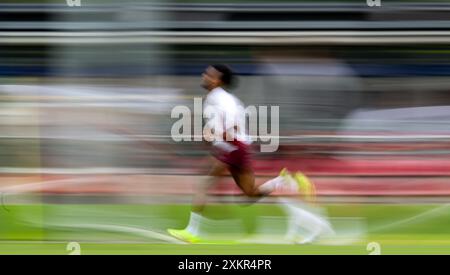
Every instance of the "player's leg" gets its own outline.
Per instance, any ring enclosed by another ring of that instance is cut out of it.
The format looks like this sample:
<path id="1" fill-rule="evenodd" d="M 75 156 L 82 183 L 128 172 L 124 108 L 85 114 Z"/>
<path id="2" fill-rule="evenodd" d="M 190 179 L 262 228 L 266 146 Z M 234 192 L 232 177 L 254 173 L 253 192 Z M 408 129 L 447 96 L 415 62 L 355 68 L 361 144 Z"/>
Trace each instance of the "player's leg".
<path id="1" fill-rule="evenodd" d="M 303 196 L 306 201 L 310 202 L 314 200 L 314 187 L 312 182 L 304 175 L 297 172 L 293 178 L 288 171 L 284 169 L 279 176 L 265 183 L 258 187 L 256 186 L 253 171 L 250 169 L 241 169 L 231 168 L 230 171 L 237 184 L 245 194 L 256 201 L 269 194 L 277 188 L 287 188 L 292 191 L 296 191 Z M 324 217 L 313 212 L 303 203 L 299 199 L 289 200 L 281 198 L 277 198 L 281 206 L 289 217 L 288 229 L 286 237 L 291 240 L 296 241 L 297 233 L 301 227 L 308 233 L 299 243 L 308 243 L 313 241 L 323 235 L 330 235 L 334 234 L 330 224 Z"/>
<path id="2" fill-rule="evenodd" d="M 280 172 L 278 176 L 274 178 L 267 181 L 259 186 L 258 187 L 259 191 L 266 194 L 269 194 L 276 190 L 284 190 L 292 192 L 296 192 L 298 191 L 298 187 L 296 182 L 294 178 L 285 167 Z"/>
<path id="3" fill-rule="evenodd" d="M 236 142 L 235 144 L 237 149 L 230 153 L 225 160 L 229 165 L 230 172 L 236 183 L 247 196 L 251 198 L 257 199 L 265 196 L 280 188 L 285 188 L 293 185 L 297 188 L 292 178 L 285 168 L 280 173 L 280 175 L 275 178 L 270 180 L 259 186 L 256 185 L 253 170 L 251 164 L 251 155 L 249 146 L 244 143 Z"/>
<path id="4" fill-rule="evenodd" d="M 297 233 L 301 227 L 308 234 L 299 242 L 300 244 L 313 242 L 313 241 L 322 236 L 330 236 L 334 235 L 334 231 L 326 216 L 316 213 L 313 208 L 318 208 L 315 204 L 315 188 L 313 182 L 305 175 L 297 171 L 293 177 L 298 187 L 298 192 L 300 196 L 298 199 L 286 199 L 280 198 L 280 202 L 284 205 L 284 209 L 288 216 L 293 217 L 289 219 L 288 228 L 286 238 L 296 242 Z"/>
<path id="5" fill-rule="evenodd" d="M 287 213 L 290 218 L 288 222 L 288 229 L 286 235 L 286 239 L 300 244 L 304 244 L 309 243 L 314 241 L 318 238 L 322 236 L 331 236 L 335 234 L 330 224 L 325 217 L 317 213 L 312 209 L 306 205 L 301 203 L 289 201 L 286 199 L 280 199 L 284 205 L 284 209 Z M 299 236 L 298 233 L 300 229 L 304 229 L 302 231 L 306 232 L 306 235 L 303 235 L 302 239 L 298 239 Z"/>
<path id="6" fill-rule="evenodd" d="M 247 196 L 254 198 L 259 198 L 268 195 L 276 190 L 282 190 L 297 191 L 298 187 L 293 177 L 289 173 L 287 169 L 283 169 L 277 177 L 273 178 L 258 186 L 256 184 L 254 174 L 252 169 L 247 167 L 243 168 L 238 168 L 230 167 L 230 171 L 236 183 Z"/>
<path id="7" fill-rule="evenodd" d="M 255 180 L 253 170 L 250 168 L 241 168 L 241 169 L 233 167 L 230 167 L 230 172 L 233 178 L 236 183 L 244 193 L 247 196 L 251 198 L 259 198 L 268 194 L 263 192 L 256 187 Z"/>
<path id="8" fill-rule="evenodd" d="M 169 234 L 177 238 L 191 243 L 200 242 L 201 228 L 202 224 L 206 223 L 207 219 L 202 215 L 202 213 L 206 205 L 207 198 L 209 189 L 214 186 L 216 182 L 218 177 L 222 176 L 227 169 L 227 165 L 221 162 L 214 159 L 212 168 L 211 168 L 207 178 L 199 183 L 196 189 L 193 200 L 193 204 L 192 209 L 187 227 L 181 230 L 172 229 L 168 229 Z"/>
<path id="9" fill-rule="evenodd" d="M 205 180 L 202 181 L 197 185 L 193 200 L 192 212 L 200 214 L 202 213 L 205 207 L 209 189 L 214 186 L 218 178 L 224 175 L 228 168 L 227 165 L 215 159 L 211 158 L 213 162 L 213 164 Z"/>

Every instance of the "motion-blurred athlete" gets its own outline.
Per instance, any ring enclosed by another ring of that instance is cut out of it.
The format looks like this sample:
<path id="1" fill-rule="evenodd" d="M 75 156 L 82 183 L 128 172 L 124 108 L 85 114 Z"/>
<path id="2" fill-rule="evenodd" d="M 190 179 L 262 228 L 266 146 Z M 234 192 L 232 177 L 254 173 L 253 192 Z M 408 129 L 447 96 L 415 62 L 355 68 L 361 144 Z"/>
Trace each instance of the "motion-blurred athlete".
<path id="1" fill-rule="evenodd" d="M 211 142 L 211 149 L 214 161 L 207 180 L 201 184 L 194 198 L 189 223 L 184 230 L 168 229 L 170 235 L 187 242 L 198 243 L 203 241 L 201 234 L 201 225 L 206 221 L 202 214 L 205 207 L 208 190 L 216 183 L 218 178 L 228 170 L 235 182 L 245 195 L 255 200 L 262 198 L 276 190 L 287 189 L 300 193 L 309 198 L 314 196 L 314 185 L 301 173 L 290 174 L 285 168 L 280 172 L 279 176 L 261 185 L 256 185 L 253 171 L 250 160 L 250 147 L 251 139 L 240 126 L 245 117 L 243 105 L 239 99 L 224 89 L 233 83 L 234 75 L 231 69 L 225 65 L 210 65 L 202 75 L 202 87 L 206 89 L 208 93 L 204 102 L 204 116 L 209 117 L 204 128 L 204 137 Z M 294 242 L 310 243 L 323 234 L 327 234 L 332 232 L 330 225 L 325 219 L 302 208 L 293 206 L 292 204 L 280 199 L 282 206 L 288 215 L 289 219 L 288 231 L 285 237 Z M 309 233 L 299 241 L 297 234 L 301 227 Z"/>

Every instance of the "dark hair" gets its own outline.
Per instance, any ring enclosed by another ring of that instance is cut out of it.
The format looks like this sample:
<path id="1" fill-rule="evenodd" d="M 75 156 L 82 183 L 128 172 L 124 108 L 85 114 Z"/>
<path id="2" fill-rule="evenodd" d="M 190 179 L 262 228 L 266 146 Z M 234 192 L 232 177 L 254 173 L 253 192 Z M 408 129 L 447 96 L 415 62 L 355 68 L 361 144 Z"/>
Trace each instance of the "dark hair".
<path id="1" fill-rule="evenodd" d="M 234 75 L 233 71 L 228 66 L 221 64 L 214 64 L 210 66 L 213 67 L 213 68 L 221 73 L 221 81 L 227 86 L 232 86 L 235 78 Z"/>

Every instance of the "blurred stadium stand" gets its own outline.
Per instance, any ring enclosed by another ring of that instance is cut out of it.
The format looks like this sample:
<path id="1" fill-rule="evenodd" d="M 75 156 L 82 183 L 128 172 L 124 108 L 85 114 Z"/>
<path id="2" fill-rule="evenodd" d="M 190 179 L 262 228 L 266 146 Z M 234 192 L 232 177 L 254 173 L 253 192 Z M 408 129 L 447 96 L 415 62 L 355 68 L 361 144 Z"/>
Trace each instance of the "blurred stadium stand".
<path id="1" fill-rule="evenodd" d="M 103 174 L 128 173 L 132 174 L 195 175 L 204 174 L 206 152 L 200 143 L 176 144 L 170 140 L 170 108 L 179 104 L 193 105 L 192 97 L 204 95 L 199 86 L 200 73 L 208 63 L 229 63 L 240 76 L 240 85 L 234 92 L 248 104 L 280 105 L 281 148 L 276 154 L 257 154 L 255 165 L 259 176 L 272 176 L 283 166 L 304 171 L 317 181 L 319 192 L 325 195 L 424 195 L 449 194 L 446 182 L 449 176 L 450 92 L 450 2 L 382 2 L 381 8 L 369 8 L 363 0 L 338 4 L 326 2 L 250 3 L 118 3 L 83 2 L 83 7 L 71 8 L 57 1 L 45 4 L 29 3 L 0 4 L 0 130 L 0 164 L 4 176 L 23 174 L 94 174 L 101 170 Z M 376 188 L 379 179 L 406 188 Z M 405 186 L 414 178 L 420 181 L 415 193 Z M 134 135 L 116 133 L 123 128 L 130 130 Z M 142 144 L 138 139 L 149 141 L 152 145 Z M 373 189 L 365 189 L 371 182 L 375 185 Z"/>

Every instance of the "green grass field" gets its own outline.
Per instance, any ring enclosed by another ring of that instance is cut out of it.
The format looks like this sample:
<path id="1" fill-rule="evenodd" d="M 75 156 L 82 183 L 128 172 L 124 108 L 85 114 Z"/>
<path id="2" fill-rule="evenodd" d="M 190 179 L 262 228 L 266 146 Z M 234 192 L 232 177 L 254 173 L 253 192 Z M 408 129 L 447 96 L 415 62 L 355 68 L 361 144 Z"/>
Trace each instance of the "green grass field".
<path id="1" fill-rule="evenodd" d="M 248 207 L 233 205 L 210 206 L 207 212 L 208 217 L 222 221 L 221 226 L 212 226 L 211 232 L 212 236 L 220 236 L 220 241 L 210 244 L 177 244 L 158 236 L 169 238 L 164 231 L 169 227 L 182 228 L 186 223 L 189 216 L 190 205 L 136 205 L 122 204 L 108 205 L 102 204 L 90 205 L 45 204 L 41 205 L 21 205 L 7 206 L 0 210 L 0 254 L 70 254 L 67 246 L 69 242 L 79 242 L 82 254 L 175 254 L 179 255 L 198 254 L 231 254 L 235 255 L 256 254 L 369 254 L 368 243 L 375 242 L 380 244 L 380 254 L 450 254 L 450 214 L 448 205 L 437 204 L 415 205 L 411 204 L 379 205 L 356 204 L 348 205 L 326 205 L 326 210 L 338 234 L 336 238 L 309 245 L 299 245 L 276 243 L 282 236 L 284 219 L 282 211 L 276 205 L 256 205 Z M 252 243 L 223 244 L 222 240 L 248 240 L 257 237 L 259 241 L 252 239 Z"/>

